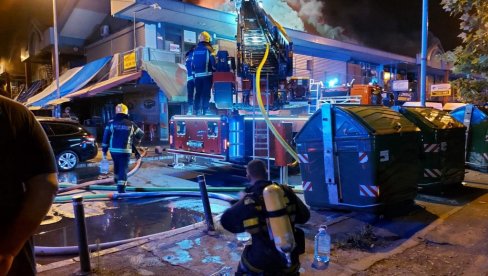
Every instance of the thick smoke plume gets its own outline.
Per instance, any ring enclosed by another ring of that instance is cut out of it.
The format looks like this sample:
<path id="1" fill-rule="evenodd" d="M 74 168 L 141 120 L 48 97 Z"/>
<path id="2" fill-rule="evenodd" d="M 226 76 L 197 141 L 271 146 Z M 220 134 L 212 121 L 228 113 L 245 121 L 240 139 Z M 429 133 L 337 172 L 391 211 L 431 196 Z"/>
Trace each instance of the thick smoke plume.
<path id="1" fill-rule="evenodd" d="M 340 27 L 333 27 L 327 24 L 323 14 L 324 3 L 318 0 L 263 0 L 264 9 L 279 23 L 285 27 L 296 30 L 305 31 L 333 39 L 350 42 L 353 40 L 343 34 L 344 29 Z M 204 7 L 226 11 L 235 11 L 234 6 L 234 1 L 226 0 L 188 0 L 187 2 L 199 5 Z"/>

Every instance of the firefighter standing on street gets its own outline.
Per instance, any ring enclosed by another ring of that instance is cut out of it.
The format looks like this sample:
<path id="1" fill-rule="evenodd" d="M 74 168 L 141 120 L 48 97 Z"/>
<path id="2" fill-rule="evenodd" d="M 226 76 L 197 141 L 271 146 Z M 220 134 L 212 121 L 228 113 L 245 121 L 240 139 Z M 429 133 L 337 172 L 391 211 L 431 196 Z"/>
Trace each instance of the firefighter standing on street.
<path id="1" fill-rule="evenodd" d="M 117 186 L 117 191 L 120 193 L 124 193 L 127 182 L 128 164 L 129 165 L 130 156 L 133 150 L 133 145 L 140 142 L 144 134 L 144 132 L 133 122 L 128 118 L 128 107 L 123 104 L 118 104 L 116 107 L 116 114 L 114 119 L 108 123 L 105 129 L 103 137 L 102 146 L 103 158 L 106 159 L 107 150 L 109 150 L 114 164 L 114 179 Z"/>
<path id="2" fill-rule="evenodd" d="M 224 212 L 221 218 L 221 224 L 227 230 L 233 233 L 240 233 L 246 231 L 252 235 L 252 244 L 246 246 L 242 254 L 236 275 L 299 275 L 299 254 L 303 254 L 305 249 L 305 240 L 303 231 L 295 227 L 295 223 L 303 224 L 311 217 L 308 209 L 289 187 L 276 185 L 267 180 L 267 173 L 265 163 L 260 160 L 252 160 L 247 166 L 247 176 L 252 185 L 245 189 L 245 195 L 235 204 Z M 288 260 L 276 244 L 286 235 L 278 236 L 278 234 L 284 234 L 286 226 L 278 230 L 270 223 L 271 219 L 284 216 L 291 226 L 289 230 L 293 233 L 285 233 L 294 237 L 294 243 L 290 247 Z M 281 198 L 283 209 L 276 211 L 271 211 L 269 200 L 266 193 L 273 184 L 281 193 Z M 269 236 L 272 232 L 275 236 L 274 240 Z"/>
<path id="3" fill-rule="evenodd" d="M 195 88 L 194 78 L 192 65 L 193 59 L 193 54 L 195 47 L 194 45 L 185 55 L 185 64 L 187 71 L 187 92 L 188 96 L 187 97 L 188 100 L 187 105 L 188 103 L 187 115 L 192 115 L 193 113 L 193 104 L 194 100 Z"/>
<path id="4" fill-rule="evenodd" d="M 195 88 L 196 92 L 194 102 L 194 114 L 198 116 L 201 108 L 202 116 L 206 114 L 209 106 L 210 96 L 212 85 L 212 75 L 215 70 L 216 62 L 213 53 L 213 49 L 210 43 L 211 37 L 209 33 L 204 31 L 199 36 L 199 42 L 193 53 L 192 62 L 192 67 L 194 76 Z"/>

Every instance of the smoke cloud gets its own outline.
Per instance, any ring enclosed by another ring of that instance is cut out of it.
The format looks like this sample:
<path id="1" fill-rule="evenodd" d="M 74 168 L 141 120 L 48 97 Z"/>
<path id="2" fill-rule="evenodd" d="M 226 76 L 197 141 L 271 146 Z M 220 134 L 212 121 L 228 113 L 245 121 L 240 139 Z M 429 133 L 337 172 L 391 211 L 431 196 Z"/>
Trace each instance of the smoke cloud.
<path id="1" fill-rule="evenodd" d="M 341 27 L 334 27 L 327 24 L 323 14 L 324 3 L 319 0 L 263 0 L 263 7 L 278 23 L 287 28 L 311 33 L 333 39 L 350 42 L 354 42 L 354 40 L 344 35 L 344 29 Z M 225 11 L 235 12 L 234 3 L 229 0 L 188 0 L 187 2 L 209 8 Z"/>

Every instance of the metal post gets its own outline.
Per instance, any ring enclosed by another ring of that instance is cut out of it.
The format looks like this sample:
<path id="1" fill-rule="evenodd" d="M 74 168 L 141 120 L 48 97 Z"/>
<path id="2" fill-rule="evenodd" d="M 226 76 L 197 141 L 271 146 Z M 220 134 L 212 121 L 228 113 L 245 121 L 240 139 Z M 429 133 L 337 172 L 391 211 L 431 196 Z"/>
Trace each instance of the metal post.
<path id="1" fill-rule="evenodd" d="M 284 184 L 288 184 L 288 166 L 280 166 L 280 183 L 284 185 Z"/>
<path id="2" fill-rule="evenodd" d="M 425 107 L 426 97 L 426 80 L 427 58 L 427 52 L 428 24 L 428 0 L 422 0 L 422 5 L 423 9 L 422 14 L 422 29 L 421 52 L 421 70 L 420 88 L 421 106 Z"/>
<path id="3" fill-rule="evenodd" d="M 133 42 L 134 54 L 135 52 L 137 43 L 136 42 L 136 12 L 138 11 L 133 11 Z"/>
<path id="4" fill-rule="evenodd" d="M 197 177 L 201 194 L 204 210 L 207 227 L 207 233 L 211 233 L 215 231 L 215 228 L 211 211 L 209 199 L 207 189 L 206 187 L 206 183 L 204 175 L 198 175 Z"/>
<path id="5" fill-rule="evenodd" d="M 270 160 L 270 129 L 268 125 L 266 123 L 267 147 L 267 168 L 268 168 L 267 172 L 268 176 L 268 180 L 271 180 L 271 176 L 270 169 L 271 165 Z M 267 74 L 266 77 L 266 103 L 267 101 L 266 108 L 266 115 L 269 116 L 269 103 L 270 99 L 269 80 L 269 74 Z"/>
<path id="6" fill-rule="evenodd" d="M 58 38 L 57 19 L 57 15 L 56 0 L 53 0 L 53 29 L 54 35 L 53 33 L 54 39 L 54 53 L 53 53 L 55 64 L 56 89 L 57 92 L 56 97 L 58 100 L 60 97 L 59 74 L 59 60 L 58 53 L 59 55 L 58 42 Z M 55 117 L 60 117 L 60 106 L 56 104 L 56 107 L 54 111 L 55 113 Z"/>
<path id="7" fill-rule="evenodd" d="M 80 263 L 80 271 L 77 275 L 87 275 L 91 273 L 91 268 L 89 254 L 89 248 L 87 238 L 87 234 L 85 222 L 85 217 L 83 203 L 83 197 L 80 195 L 76 196 L 73 196 L 72 200 L 73 204 L 76 227 L 78 242 L 79 253 Z"/>

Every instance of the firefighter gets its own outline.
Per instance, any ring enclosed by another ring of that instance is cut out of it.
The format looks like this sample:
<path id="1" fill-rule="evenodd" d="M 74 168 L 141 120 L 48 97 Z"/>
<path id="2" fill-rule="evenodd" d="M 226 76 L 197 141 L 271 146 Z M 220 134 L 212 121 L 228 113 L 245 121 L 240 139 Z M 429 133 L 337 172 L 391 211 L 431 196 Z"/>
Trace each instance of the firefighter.
<path id="1" fill-rule="evenodd" d="M 188 103 L 187 115 L 192 115 L 193 113 L 193 107 L 195 87 L 193 71 L 192 66 L 193 54 L 195 47 L 194 45 L 185 55 L 185 64 L 187 71 L 187 91 L 188 95 L 187 98 L 188 100 L 187 105 Z"/>
<path id="2" fill-rule="evenodd" d="M 145 133 L 133 122 L 129 119 L 127 106 L 121 103 L 116 106 L 116 114 L 114 119 L 109 122 L 105 128 L 102 144 L 102 148 L 103 158 L 106 159 L 107 152 L 109 149 L 114 165 L 114 180 L 117 187 L 117 191 L 120 193 L 124 193 L 127 182 L 128 167 L 130 158 L 134 145 L 140 142 Z"/>
<path id="3" fill-rule="evenodd" d="M 192 67 L 194 75 L 195 88 L 194 111 L 193 109 L 195 115 L 199 115 L 200 109 L 202 116 L 206 114 L 209 106 L 210 96 L 212 85 L 212 75 L 215 70 L 216 63 L 213 49 L 211 43 L 211 37 L 209 33 L 204 31 L 199 36 L 199 42 L 193 53 L 192 62 Z"/>
<path id="4" fill-rule="evenodd" d="M 299 254 L 303 254 L 305 249 L 305 243 L 304 232 L 295 226 L 296 223 L 302 224 L 308 221 L 310 217 L 310 212 L 304 204 L 288 186 L 278 186 L 284 195 L 281 195 L 282 200 L 281 204 L 287 207 L 282 211 L 266 212 L 267 209 L 272 210 L 269 206 L 268 200 L 263 197 L 263 191 L 269 186 L 276 185 L 267 180 L 267 174 L 266 167 L 263 161 L 259 160 L 251 160 L 246 167 L 247 177 L 250 181 L 251 186 L 247 187 L 245 191 L 245 195 L 235 204 L 225 211 L 221 218 L 221 223 L 224 228 L 233 233 L 240 233 L 246 231 L 251 234 L 252 239 L 252 243 L 244 248 L 237 270 L 236 275 L 299 275 Z M 286 234 L 294 236 L 294 244 L 290 245 L 292 249 L 289 253 L 288 259 L 275 244 L 278 240 L 283 240 L 282 237 L 271 238 L 270 233 L 283 233 L 286 228 L 278 229 L 272 229 L 273 225 L 269 223 L 271 217 L 286 216 L 291 225 L 288 229 L 294 232 Z"/>

